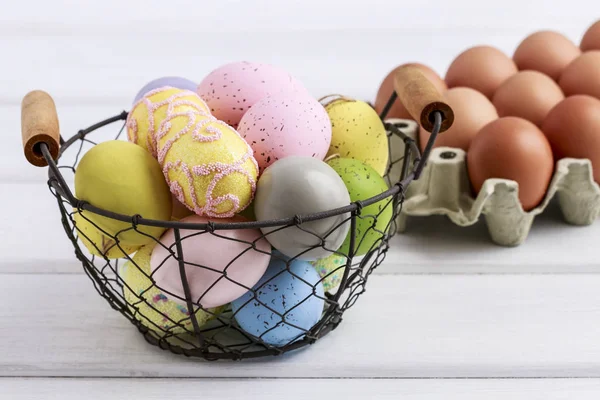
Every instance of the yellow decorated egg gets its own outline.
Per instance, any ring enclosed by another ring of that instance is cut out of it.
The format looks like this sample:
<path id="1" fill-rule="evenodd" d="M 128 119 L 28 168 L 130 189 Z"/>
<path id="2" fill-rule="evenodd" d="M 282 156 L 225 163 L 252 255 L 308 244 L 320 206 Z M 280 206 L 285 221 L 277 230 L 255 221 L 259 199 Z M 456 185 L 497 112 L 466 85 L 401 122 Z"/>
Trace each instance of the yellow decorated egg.
<path id="1" fill-rule="evenodd" d="M 150 257 L 155 244 L 151 244 L 143 247 L 136 253 L 132 260 L 124 264 L 119 271 L 119 275 L 123 282 L 123 293 L 126 301 L 135 318 L 154 331 L 160 333 L 168 332 L 173 334 L 182 333 L 186 331 L 193 332 L 193 327 L 191 317 L 187 307 L 171 300 L 154 284 L 151 278 Z M 195 312 L 196 319 L 201 326 L 222 311 L 222 308 L 205 310 L 199 309 Z"/>
<path id="2" fill-rule="evenodd" d="M 134 246 L 125 244 L 117 241 L 111 237 L 106 235 L 90 221 L 86 219 L 76 210 L 74 210 L 73 218 L 78 238 L 92 255 L 102 256 L 108 259 L 114 259 L 123 258 L 134 253 L 141 246 Z"/>
<path id="3" fill-rule="evenodd" d="M 327 257 L 310 262 L 316 270 L 321 278 L 321 279 L 325 292 L 331 291 L 337 288 L 340 284 L 346 268 L 347 258 L 341 255 L 333 253 Z"/>
<path id="4" fill-rule="evenodd" d="M 134 105 L 132 110 L 129 114 L 126 122 L 128 138 L 131 142 L 140 145 L 156 157 L 156 152 L 155 135 L 162 129 L 169 129 L 164 124 L 167 120 L 170 125 L 174 126 L 179 130 L 183 129 L 188 120 L 184 114 L 194 111 L 206 115 L 210 115 L 209 107 L 206 104 L 195 92 L 171 87 L 163 87 L 151 91 L 147 93 Z"/>
<path id="5" fill-rule="evenodd" d="M 199 112 L 186 114 L 185 127 L 182 131 L 180 124 L 170 124 L 170 128 L 157 135 L 158 160 L 172 192 L 179 201 L 200 216 L 228 218 L 245 209 L 252 201 L 256 186 L 258 167 L 251 148 L 235 129 L 223 122 Z"/>
<path id="6" fill-rule="evenodd" d="M 100 143 L 89 150 L 81 159 L 75 173 L 75 192 L 77 198 L 105 210 L 129 216 L 140 215 L 145 218 L 156 220 L 169 220 L 172 212 L 171 194 L 157 160 L 141 147 L 125 141 L 113 140 Z M 125 222 L 81 210 L 83 216 L 94 223 L 108 236 L 118 236 L 120 242 L 132 246 L 140 246 L 150 243 L 159 238 L 165 229 L 160 227 L 154 227 L 138 225 L 137 230 L 133 228 L 132 222 Z"/>
<path id="7" fill-rule="evenodd" d="M 374 168 L 382 177 L 385 173 L 388 165 L 388 140 L 385 128 L 376 111 L 368 104 L 362 101 L 340 98 L 329 103 L 325 107 L 332 123 L 332 138 L 327 157 L 336 154 L 342 157 L 356 159 Z"/>

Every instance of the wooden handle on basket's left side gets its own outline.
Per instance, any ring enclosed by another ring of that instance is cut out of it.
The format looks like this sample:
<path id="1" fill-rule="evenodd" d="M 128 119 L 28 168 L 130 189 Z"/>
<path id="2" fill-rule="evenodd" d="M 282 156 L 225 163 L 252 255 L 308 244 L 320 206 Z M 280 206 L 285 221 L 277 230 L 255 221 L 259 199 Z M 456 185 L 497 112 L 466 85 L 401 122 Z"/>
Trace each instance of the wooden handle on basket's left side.
<path id="1" fill-rule="evenodd" d="M 22 99 L 21 114 L 21 122 L 23 146 L 25 156 L 32 165 L 42 167 L 47 166 L 46 160 L 42 154 L 40 147 L 42 143 L 46 144 L 54 160 L 58 157 L 60 145 L 60 135 L 58 118 L 54 101 L 50 95 L 43 91 L 37 90 L 29 93 Z"/>

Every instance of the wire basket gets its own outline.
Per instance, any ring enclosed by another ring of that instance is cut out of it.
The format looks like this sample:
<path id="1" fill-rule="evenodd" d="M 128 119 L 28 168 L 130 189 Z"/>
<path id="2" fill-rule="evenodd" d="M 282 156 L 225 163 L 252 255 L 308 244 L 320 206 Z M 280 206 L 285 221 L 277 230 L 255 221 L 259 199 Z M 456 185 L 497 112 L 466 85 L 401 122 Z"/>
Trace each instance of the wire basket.
<path id="1" fill-rule="evenodd" d="M 63 227 L 74 248 L 76 255 L 100 296 L 138 328 L 148 342 L 174 353 L 211 360 L 224 359 L 234 360 L 283 354 L 314 343 L 339 325 L 346 310 L 353 306 L 365 289 L 369 276 L 384 260 L 389 247 L 389 238 L 396 233 L 395 219 L 401 211 L 406 185 L 419 177 L 437 134 L 452 124 L 452 111 L 442 102 L 422 75 L 410 69 L 397 75 L 396 89 L 382 114 L 382 120 L 398 96 L 407 107 L 433 133 L 422 158 L 414 141 L 402 132 L 402 127 L 387 123 L 388 141 L 398 136 L 405 145 L 402 154 L 394 160 L 390 149 L 390 162 L 385 177 L 390 189 L 374 197 L 339 208 L 309 215 L 295 215 L 281 220 L 226 223 L 219 223 L 217 219 L 204 223 L 148 220 L 139 215 L 123 215 L 101 209 L 74 196 L 65 176 L 74 172 L 85 148 L 95 145 L 94 132 L 102 128 L 110 129 L 116 125 L 114 138 L 119 139 L 123 133 L 127 111 L 79 131 L 65 142 L 58 133 L 58 122 L 52 99 L 43 92 L 33 92 L 23 100 L 22 121 L 25 153 L 32 165 L 49 165 L 49 187 L 57 202 Z M 187 242 L 199 237 L 228 242 L 227 246 L 240 252 L 223 268 L 198 264 L 186 257 Z M 273 273 L 270 268 L 253 288 L 237 280 L 229 267 L 244 256 L 255 252 L 279 265 Z M 270 234 L 299 229 L 313 236 L 312 244 L 294 257 L 286 257 L 272 248 L 263 246 Z M 168 228 L 174 238 L 172 246 L 166 246 L 157 239 L 130 256 L 120 239 L 125 232 L 136 231 L 142 235 L 144 226 Z M 149 271 L 148 260 L 158 247 L 178 270 L 183 295 L 157 285 L 154 278 L 158 270 Z M 350 233 L 348 251 L 327 248 L 327 237 L 320 237 L 309 228 L 314 221 L 335 221 L 327 235 L 334 235 L 345 229 Z M 232 305 L 205 306 L 205 296 L 218 285 L 235 288 L 245 294 Z M 90 213 L 127 223 L 127 228 L 112 236 L 85 216 Z M 326 265 L 317 261 L 308 276 L 303 269 L 306 264 L 296 262 L 307 252 L 317 249 L 328 255 Z M 196 269 L 209 270 L 214 278 L 200 295 L 188 278 Z M 251 239 L 242 239 L 230 233 L 244 230 L 260 232 Z M 265 297 L 263 289 L 270 285 L 283 293 L 276 298 Z M 257 329 L 256 323 L 244 324 L 258 315 L 268 315 Z M 100 241 L 90 235 L 91 224 L 104 234 Z M 307 325 L 302 317 L 312 309 L 313 320 Z M 64 162 L 65 152 L 75 152 L 74 161 Z M 82 239 L 94 243 L 95 252 L 82 245 Z M 368 244 L 360 256 L 356 254 L 364 243 Z M 122 257 L 114 258 L 114 252 L 121 252 Z M 319 310 L 315 319 L 314 308 Z"/>

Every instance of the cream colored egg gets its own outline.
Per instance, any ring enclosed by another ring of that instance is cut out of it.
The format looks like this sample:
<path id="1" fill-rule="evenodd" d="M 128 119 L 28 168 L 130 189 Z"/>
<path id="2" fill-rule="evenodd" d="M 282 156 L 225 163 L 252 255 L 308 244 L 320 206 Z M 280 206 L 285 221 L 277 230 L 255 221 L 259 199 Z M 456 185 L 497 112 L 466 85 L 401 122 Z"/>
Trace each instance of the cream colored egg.
<path id="1" fill-rule="evenodd" d="M 126 123 L 128 138 L 130 142 L 140 145 L 156 157 L 156 152 L 155 135 L 164 128 L 163 124 L 168 118 L 169 124 L 177 126 L 181 129 L 178 124 L 185 123 L 189 120 L 183 115 L 178 115 L 193 111 L 206 115 L 210 115 L 209 109 L 205 102 L 194 92 L 176 88 L 166 87 L 153 90 L 149 92 L 140 100 L 135 104 L 129 115 Z"/>
<path id="2" fill-rule="evenodd" d="M 187 114 L 185 123 L 171 124 L 167 118 L 166 129 L 157 135 L 158 160 L 172 192 L 178 200 L 199 215 L 211 217 L 228 218 L 245 209 L 253 199 L 258 172 L 258 167 L 251 148 L 235 129 L 213 117 L 197 112 Z"/>
<path id="3" fill-rule="evenodd" d="M 134 317 L 155 332 L 163 334 L 167 332 L 175 334 L 186 332 L 193 332 L 193 327 L 191 317 L 187 307 L 169 299 L 153 282 L 151 278 L 150 257 L 155 244 L 151 244 L 143 247 L 136 253 L 132 260 L 124 264 L 119 271 L 119 275 L 123 282 L 123 290 L 125 299 Z M 195 314 L 199 325 L 203 325 L 221 312 L 224 308 L 220 308 L 205 310 L 198 309 Z"/>
<path id="4" fill-rule="evenodd" d="M 332 101 L 325 106 L 332 124 L 332 139 L 327 157 L 336 154 L 344 158 L 350 158 L 358 160 L 374 168 L 382 176 L 386 173 L 389 158 L 387 133 L 383 124 L 375 110 L 368 104 L 362 101 L 343 98 Z"/>

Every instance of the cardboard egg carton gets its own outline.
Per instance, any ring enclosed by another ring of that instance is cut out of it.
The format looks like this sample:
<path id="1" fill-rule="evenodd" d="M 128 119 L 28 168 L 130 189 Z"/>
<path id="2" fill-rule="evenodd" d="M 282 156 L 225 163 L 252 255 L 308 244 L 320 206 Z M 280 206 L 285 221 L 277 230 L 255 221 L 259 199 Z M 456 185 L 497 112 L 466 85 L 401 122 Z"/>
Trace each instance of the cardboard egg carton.
<path id="1" fill-rule="evenodd" d="M 503 179 L 488 179 L 477 196 L 473 198 L 466 166 L 466 152 L 460 149 L 447 147 L 441 147 L 433 149 L 421 177 L 408 186 L 402 210 L 397 221 L 398 231 L 405 231 L 407 216 L 418 216 L 446 215 L 452 222 L 460 226 L 467 226 L 475 224 L 483 214 L 492 241 L 502 246 L 517 246 L 524 242 L 527 237 L 535 217 L 543 211 L 556 194 L 565 222 L 575 225 L 590 225 L 600 216 L 600 186 L 594 181 L 591 163 L 588 159 L 565 158 L 558 161 L 547 193 L 539 206 L 527 212 L 523 210 L 518 198 L 518 185 L 515 181 Z M 397 124 L 403 132 L 417 140 L 419 128 L 415 121 L 400 119 L 389 119 L 385 122 Z M 399 159 L 404 153 L 404 142 L 394 137 L 391 144 L 392 150 L 392 159 Z M 399 167 L 391 170 L 391 181 L 397 181 L 400 174 Z"/>

